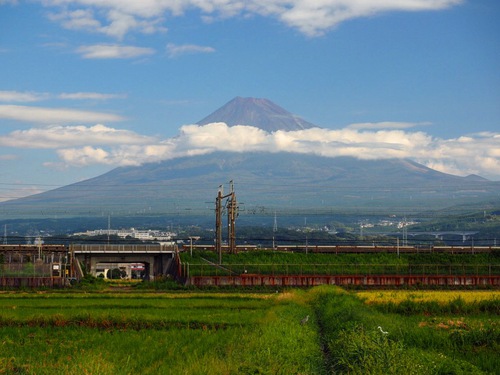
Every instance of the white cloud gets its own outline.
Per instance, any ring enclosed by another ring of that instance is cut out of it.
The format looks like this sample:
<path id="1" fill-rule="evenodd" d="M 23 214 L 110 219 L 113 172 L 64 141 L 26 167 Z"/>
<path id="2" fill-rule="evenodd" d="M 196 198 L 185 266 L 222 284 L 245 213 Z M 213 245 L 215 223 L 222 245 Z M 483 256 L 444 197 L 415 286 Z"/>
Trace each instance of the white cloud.
<path id="1" fill-rule="evenodd" d="M 44 100 L 48 98 L 48 94 L 42 93 L 29 92 L 7 91 L 0 91 L 0 102 L 34 102 Z"/>
<path id="2" fill-rule="evenodd" d="M 92 30 L 99 29 L 101 26 L 100 22 L 94 18 L 94 12 L 90 9 L 77 9 L 79 10 L 71 11 L 65 10 L 59 13 L 50 13 L 48 16 L 49 20 L 61 22 L 63 27 L 69 29 L 79 29 Z"/>
<path id="3" fill-rule="evenodd" d="M 129 131 L 113 129 L 100 125 L 89 127 L 55 127 L 14 132 L 5 137 L 0 138 L 0 144 L 21 147 L 55 148 L 62 162 L 68 165 L 77 166 L 95 164 L 118 165 L 139 165 L 146 162 L 155 162 L 182 156 L 204 154 L 216 151 L 253 152 L 290 152 L 321 155 L 327 157 L 349 156 L 361 159 L 369 159 L 408 158 L 440 171 L 463 176 L 473 174 L 500 179 L 500 133 L 480 133 L 452 139 L 435 138 L 423 132 L 409 132 L 401 130 L 388 130 L 364 131 L 348 128 L 333 130 L 316 128 L 289 132 L 281 131 L 270 133 L 254 127 L 241 125 L 230 127 L 223 123 L 213 123 L 206 125 L 186 125 L 181 128 L 178 136 L 170 139 L 162 140 L 155 138 L 142 136 Z"/>
<path id="4" fill-rule="evenodd" d="M 57 150 L 58 155 L 65 165 L 81 167 L 96 164 L 100 164 L 116 166 L 138 166 L 146 162 L 155 162 L 173 157 L 172 146 L 168 144 L 154 144 L 152 145 L 127 145 L 114 148 L 107 151 L 103 148 L 95 148 L 90 146 L 86 146 L 81 148 L 70 148 Z"/>
<path id="5" fill-rule="evenodd" d="M 161 25 L 163 19 L 154 15 L 148 15 L 147 19 L 142 19 L 140 14 L 136 10 L 128 11 L 123 11 L 121 4 L 108 4 L 104 1 L 94 5 L 97 10 L 105 9 L 105 16 L 103 20 L 99 19 L 99 12 L 94 12 L 93 8 L 80 8 L 75 10 L 71 10 L 64 8 L 58 12 L 49 14 L 49 19 L 56 22 L 60 22 L 64 28 L 72 30 L 82 30 L 95 33 L 101 33 L 122 40 L 126 33 L 134 30 L 144 34 L 149 34 L 157 32 L 165 32 L 166 28 Z M 55 6 L 60 4 L 51 4 Z M 81 4 L 84 6 L 88 4 Z"/>
<path id="6" fill-rule="evenodd" d="M 372 16 L 380 13 L 400 11 L 413 12 L 439 10 L 460 4 L 465 0 L 317 0 L 200 0 L 71 0 L 40 0 L 45 6 L 57 8 L 57 13 L 52 13 L 50 17 L 66 28 L 98 32 L 121 39 L 128 33 L 133 31 L 144 33 L 165 32 L 166 28 L 162 25 L 164 16 L 180 16 L 193 9 L 199 11 L 203 20 L 241 16 L 259 15 L 278 19 L 289 27 L 295 28 L 304 34 L 310 36 L 320 35 L 345 21 L 356 18 Z"/>
<path id="7" fill-rule="evenodd" d="M 68 100 L 98 100 L 121 99 L 126 98 L 126 95 L 122 94 L 110 94 L 90 92 L 63 93 L 56 95 L 45 93 L 29 92 L 7 91 L 0 91 L 0 102 L 6 102 L 10 103 L 15 102 L 34 102 L 46 100 L 56 97 L 59 99 Z"/>
<path id="8" fill-rule="evenodd" d="M 64 148 L 69 146 L 110 145 L 125 145 L 130 144 L 135 145 L 148 144 L 155 141 L 153 138 L 140 135 L 131 131 L 123 130 L 119 130 L 101 125 L 95 125 L 90 127 L 82 126 L 52 126 L 45 128 L 34 128 L 26 130 L 18 130 L 4 136 L 0 136 L 0 145 L 5 146 L 21 148 L 36 148 L 40 149 L 51 148 Z"/>
<path id="9" fill-rule="evenodd" d="M 53 148 L 61 160 L 60 166 L 88 166 L 94 164 L 101 164 L 113 166 L 138 165 L 147 162 L 156 162 L 182 156 L 206 154 L 217 151 L 250 152 L 289 152 L 320 155 L 327 157 L 347 156 L 368 160 L 399 158 L 407 158 L 443 172 L 464 176 L 470 174 L 476 174 L 489 178 L 500 180 L 500 133 L 485 132 L 449 139 L 435 138 L 423 132 L 400 130 L 361 130 L 348 128 L 334 130 L 315 128 L 288 132 L 278 131 L 270 133 L 254 127 L 241 125 L 229 127 L 223 123 L 213 123 L 202 126 L 198 125 L 186 125 L 181 127 L 179 135 L 173 138 L 165 139 L 144 136 L 133 132 L 97 125 L 89 127 L 81 126 L 58 126 L 16 131 L 0 138 L 0 145 L 24 148 Z"/>
<path id="10" fill-rule="evenodd" d="M 173 44 L 169 43 L 166 48 L 168 56 L 172 58 L 187 54 L 207 53 L 211 53 L 216 52 L 214 48 L 207 46 L 202 46 L 190 44 L 178 45 Z"/>
<path id="11" fill-rule="evenodd" d="M 251 2 L 261 8 L 256 12 L 266 15 L 275 16 L 290 27 L 296 28 L 308 36 L 316 36 L 321 35 L 332 28 L 347 20 L 363 17 L 367 17 L 382 13 L 394 11 L 421 11 L 438 10 L 456 5 L 462 3 L 462 0 L 400 0 L 396 1 L 386 0 L 329 0 L 317 1 L 297 0 L 281 1 L 278 0 L 266 2 L 256 1 Z"/>
<path id="12" fill-rule="evenodd" d="M 109 94 L 90 92 L 77 92 L 75 93 L 63 93 L 59 94 L 59 99 L 78 100 L 98 100 L 119 99 L 123 99 L 127 97 L 126 95 L 122 94 Z"/>
<path id="13" fill-rule="evenodd" d="M 0 105 L 0 118 L 29 122 L 42 123 L 73 123 L 77 122 L 84 123 L 107 122 L 121 121 L 125 119 L 119 115 L 106 113 L 76 110 L 64 108 L 49 108 L 28 106 L 8 105 Z"/>
<path id="14" fill-rule="evenodd" d="M 114 44 L 99 44 L 95 45 L 80 46 L 76 51 L 76 52 L 82 55 L 83 58 L 90 59 L 126 59 L 139 57 L 152 55 L 156 53 L 154 49 L 150 48 L 142 47 L 130 46 L 126 46 Z"/>
<path id="15" fill-rule="evenodd" d="M 367 130 L 372 129 L 370 130 L 385 129 L 407 129 L 419 126 L 426 126 L 432 124 L 428 122 L 419 123 L 401 122 L 379 122 L 377 123 L 357 123 L 347 126 L 348 129 L 355 129 L 359 130 L 363 129 Z"/>
<path id="16" fill-rule="evenodd" d="M 108 164 L 107 161 L 109 155 L 107 151 L 106 151 L 101 148 L 95 148 L 90 146 L 86 146 L 80 149 L 63 149 L 58 151 L 60 158 L 64 160 L 68 164 L 80 166 L 84 166 L 96 164 Z"/>

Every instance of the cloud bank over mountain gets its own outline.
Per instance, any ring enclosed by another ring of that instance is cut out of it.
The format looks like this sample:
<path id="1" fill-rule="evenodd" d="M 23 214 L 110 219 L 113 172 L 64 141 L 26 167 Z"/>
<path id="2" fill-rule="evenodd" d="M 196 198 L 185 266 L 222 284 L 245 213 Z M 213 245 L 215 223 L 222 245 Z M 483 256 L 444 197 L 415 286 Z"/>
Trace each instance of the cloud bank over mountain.
<path id="1" fill-rule="evenodd" d="M 98 164 L 113 166 L 139 165 L 148 162 L 156 162 L 183 156 L 207 154 L 218 151 L 245 152 L 289 152 L 318 155 L 328 157 L 349 156 L 366 160 L 398 158 L 408 158 L 439 171 L 463 176 L 471 174 L 476 174 L 496 180 L 500 180 L 500 133 L 484 132 L 448 139 L 433 137 L 422 131 L 408 131 L 407 129 L 420 124 L 385 122 L 379 123 L 347 126 L 341 129 L 314 128 L 294 131 L 279 131 L 270 132 L 251 126 L 240 125 L 228 126 L 224 123 L 212 123 L 205 125 L 185 125 L 181 127 L 178 136 L 171 138 L 165 138 L 142 135 L 135 132 L 101 125 L 87 126 L 52 126 L 14 131 L 0 138 L 0 146 L 5 147 L 54 149 L 59 158 L 59 163 L 46 163 L 46 167 L 80 167 Z"/>

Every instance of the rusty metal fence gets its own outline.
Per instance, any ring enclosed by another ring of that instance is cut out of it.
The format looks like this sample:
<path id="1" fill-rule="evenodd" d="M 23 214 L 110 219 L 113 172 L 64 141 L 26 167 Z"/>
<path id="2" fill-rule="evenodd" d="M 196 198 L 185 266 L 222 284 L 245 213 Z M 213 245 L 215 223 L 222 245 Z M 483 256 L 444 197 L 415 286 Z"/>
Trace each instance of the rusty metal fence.
<path id="1" fill-rule="evenodd" d="M 52 277 L 53 267 L 52 263 L 34 262 L 30 262 L 28 263 L 12 263 L 0 264 L 0 277 Z"/>

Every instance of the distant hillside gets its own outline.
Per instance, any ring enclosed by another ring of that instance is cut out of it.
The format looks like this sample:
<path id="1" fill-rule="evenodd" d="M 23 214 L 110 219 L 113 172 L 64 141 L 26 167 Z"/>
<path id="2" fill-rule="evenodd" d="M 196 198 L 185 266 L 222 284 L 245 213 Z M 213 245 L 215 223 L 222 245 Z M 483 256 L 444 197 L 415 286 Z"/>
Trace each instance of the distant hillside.
<path id="1" fill-rule="evenodd" d="M 407 212 L 451 206 L 460 203 L 481 200 L 497 196 L 500 184 L 488 181 L 471 181 L 465 178 L 444 174 L 407 160 L 393 160 L 363 161 L 352 158 L 334 158 L 288 153 L 252 153 L 240 154 L 227 152 L 200 156 L 186 157 L 135 167 L 121 167 L 95 178 L 36 195 L 0 204 L 0 215 L 37 215 L 41 214 L 78 215 L 120 214 L 153 213 L 173 215 L 198 214 L 212 214 L 218 186 L 234 179 L 238 200 L 244 204 L 245 213 L 308 210 L 315 212 L 343 209 L 353 209 L 365 211 Z"/>

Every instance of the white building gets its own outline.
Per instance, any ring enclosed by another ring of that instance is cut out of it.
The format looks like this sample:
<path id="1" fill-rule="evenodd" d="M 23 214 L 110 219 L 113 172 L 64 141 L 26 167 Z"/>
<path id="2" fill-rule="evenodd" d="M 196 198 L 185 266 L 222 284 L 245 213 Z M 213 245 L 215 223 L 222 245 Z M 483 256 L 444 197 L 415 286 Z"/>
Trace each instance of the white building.
<path id="1" fill-rule="evenodd" d="M 129 229 L 122 229 L 118 230 L 112 229 L 103 229 L 91 230 L 84 232 L 73 233 L 74 235 L 83 236 L 115 235 L 121 238 L 125 238 L 129 237 L 137 239 L 144 241 L 171 241 L 176 235 L 176 233 L 166 231 L 156 230 L 137 230 L 134 228 Z"/>

